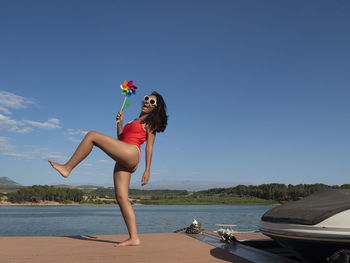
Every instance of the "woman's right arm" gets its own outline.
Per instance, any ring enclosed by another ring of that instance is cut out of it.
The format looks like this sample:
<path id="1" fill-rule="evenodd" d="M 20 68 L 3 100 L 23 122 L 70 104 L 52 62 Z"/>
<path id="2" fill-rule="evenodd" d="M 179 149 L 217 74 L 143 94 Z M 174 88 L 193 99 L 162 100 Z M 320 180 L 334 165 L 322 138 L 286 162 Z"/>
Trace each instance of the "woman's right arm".
<path id="1" fill-rule="evenodd" d="M 123 110 L 120 111 L 122 112 L 118 112 L 118 114 L 116 118 L 117 126 L 117 137 L 120 141 L 122 139 L 123 131 Z"/>

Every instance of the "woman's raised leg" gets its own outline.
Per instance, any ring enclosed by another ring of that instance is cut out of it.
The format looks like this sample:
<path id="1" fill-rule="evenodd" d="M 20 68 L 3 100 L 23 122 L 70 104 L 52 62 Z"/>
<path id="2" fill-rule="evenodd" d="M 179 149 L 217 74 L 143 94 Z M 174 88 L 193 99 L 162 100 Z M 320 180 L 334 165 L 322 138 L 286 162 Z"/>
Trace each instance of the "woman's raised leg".
<path id="1" fill-rule="evenodd" d="M 66 164 L 62 165 L 52 161 L 48 160 L 54 169 L 55 169 L 64 177 L 68 177 L 73 168 L 75 167 L 83 160 L 88 156 L 94 146 L 97 146 L 117 162 L 123 165 L 127 169 L 131 171 L 137 166 L 139 159 L 139 153 L 136 147 L 111 137 L 94 131 L 90 131 L 85 137 L 80 144 L 70 159 Z"/>
<path id="2" fill-rule="evenodd" d="M 129 239 L 126 240 L 114 246 L 134 246 L 142 244 L 137 233 L 136 219 L 134 211 L 130 202 L 128 198 L 128 192 L 130 180 L 131 173 L 121 165 L 116 164 L 114 170 L 114 183 L 116 199 L 120 208 L 122 214 L 129 233 Z"/>

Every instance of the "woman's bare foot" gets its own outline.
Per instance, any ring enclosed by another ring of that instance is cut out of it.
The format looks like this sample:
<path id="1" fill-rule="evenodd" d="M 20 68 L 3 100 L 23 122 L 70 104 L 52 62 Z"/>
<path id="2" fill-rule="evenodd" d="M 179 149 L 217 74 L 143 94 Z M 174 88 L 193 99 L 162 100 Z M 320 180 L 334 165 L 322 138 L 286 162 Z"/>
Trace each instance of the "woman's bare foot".
<path id="1" fill-rule="evenodd" d="M 50 160 L 48 160 L 48 161 L 54 169 L 58 171 L 64 178 L 67 178 L 68 177 L 70 172 L 65 166 L 54 162 Z"/>
<path id="2" fill-rule="evenodd" d="M 135 238 L 137 239 L 128 239 L 113 246 L 117 247 L 132 246 L 137 246 L 141 244 L 141 242 L 139 238 Z"/>

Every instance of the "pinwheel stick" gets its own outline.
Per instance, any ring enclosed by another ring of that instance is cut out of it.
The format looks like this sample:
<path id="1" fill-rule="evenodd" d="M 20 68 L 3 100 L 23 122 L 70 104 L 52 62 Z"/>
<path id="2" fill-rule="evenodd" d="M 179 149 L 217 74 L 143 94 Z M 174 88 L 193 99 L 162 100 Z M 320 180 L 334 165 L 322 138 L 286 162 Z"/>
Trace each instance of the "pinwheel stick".
<path id="1" fill-rule="evenodd" d="M 123 110 L 124 106 L 128 96 L 126 95 L 123 102 L 120 112 Z"/>

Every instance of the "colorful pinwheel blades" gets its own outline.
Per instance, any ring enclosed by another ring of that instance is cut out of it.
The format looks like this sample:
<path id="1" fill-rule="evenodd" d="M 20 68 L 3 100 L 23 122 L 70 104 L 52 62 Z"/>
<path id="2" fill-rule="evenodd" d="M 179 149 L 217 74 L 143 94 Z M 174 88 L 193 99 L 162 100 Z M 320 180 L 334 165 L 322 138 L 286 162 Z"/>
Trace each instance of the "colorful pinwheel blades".
<path id="1" fill-rule="evenodd" d="M 137 88 L 134 84 L 133 86 L 133 82 L 132 80 L 128 82 L 125 80 L 121 86 L 120 86 L 122 90 L 122 94 L 129 97 L 134 94 L 136 94 L 136 90 Z"/>

